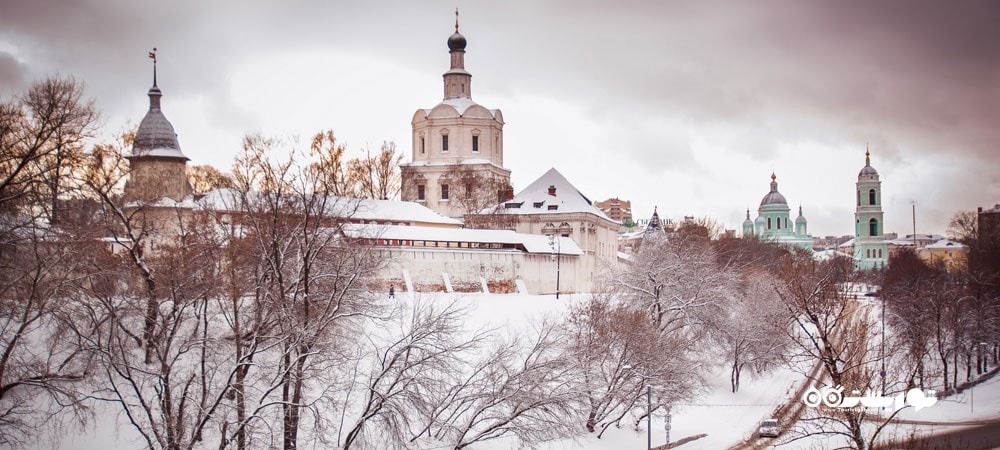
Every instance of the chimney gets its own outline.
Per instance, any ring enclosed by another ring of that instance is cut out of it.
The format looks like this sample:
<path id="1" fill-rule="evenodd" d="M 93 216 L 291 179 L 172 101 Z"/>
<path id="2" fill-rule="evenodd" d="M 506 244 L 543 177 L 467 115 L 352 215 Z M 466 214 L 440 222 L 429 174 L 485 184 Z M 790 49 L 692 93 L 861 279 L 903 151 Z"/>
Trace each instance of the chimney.
<path id="1" fill-rule="evenodd" d="M 556 196 L 556 188 L 554 185 L 550 185 L 548 188 L 548 195 L 552 196 Z"/>

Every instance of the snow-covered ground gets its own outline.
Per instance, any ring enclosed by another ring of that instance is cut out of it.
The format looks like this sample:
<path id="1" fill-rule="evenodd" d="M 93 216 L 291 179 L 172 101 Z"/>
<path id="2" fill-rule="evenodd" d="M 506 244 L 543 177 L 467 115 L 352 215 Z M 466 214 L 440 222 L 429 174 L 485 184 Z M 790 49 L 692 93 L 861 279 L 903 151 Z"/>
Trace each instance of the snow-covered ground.
<path id="1" fill-rule="evenodd" d="M 690 403 L 672 406 L 671 437 L 673 441 L 700 434 L 708 435 L 683 445 L 682 449 L 724 449 L 747 438 L 761 421 L 793 394 L 803 379 L 802 369 L 780 368 L 760 377 L 744 375 L 739 393 L 730 392 L 728 368 L 721 366 L 705 376 L 710 384 L 706 392 Z M 468 325 L 471 329 L 482 327 L 508 329 L 513 333 L 522 332 L 545 317 L 556 319 L 562 316 L 573 303 L 586 299 L 588 295 L 562 295 L 558 301 L 553 295 L 491 294 L 456 294 L 419 294 L 422 300 L 451 301 L 467 304 L 471 310 Z M 96 419 L 86 431 L 68 432 L 65 428 L 56 436 L 40 436 L 35 449 L 93 450 L 112 448 L 141 448 L 145 445 L 113 404 L 98 406 Z M 961 394 L 943 400 L 918 412 L 909 407 L 899 415 L 900 419 L 926 421 L 963 421 L 1000 417 L 1000 376 Z M 610 428 L 601 439 L 589 435 L 575 440 L 553 442 L 541 447 L 548 450 L 607 450 L 646 447 L 646 421 L 635 427 L 631 419 L 625 418 L 621 428 Z M 652 424 L 652 445 L 657 446 L 665 443 L 664 416 L 654 413 Z M 514 441 L 497 440 L 472 447 L 481 450 L 496 450 L 516 448 Z M 939 425 L 918 425 L 919 432 L 933 432 L 945 428 Z M 908 434 L 913 425 L 899 426 L 894 432 L 898 435 Z M 788 448 L 801 446 L 806 448 L 819 443 L 801 441 Z"/>
<path id="2" fill-rule="evenodd" d="M 731 393 L 728 368 L 720 366 L 706 376 L 709 383 L 708 390 L 693 402 L 672 407 L 671 440 L 675 441 L 690 436 L 702 434 L 708 435 L 684 445 L 684 449 L 715 449 L 726 448 L 748 437 L 761 421 L 769 416 L 776 406 L 793 394 L 797 385 L 803 378 L 801 372 L 782 367 L 758 378 L 744 374 L 739 393 Z M 587 295 L 562 295 L 558 301 L 551 295 L 540 296 L 532 295 L 438 294 L 443 301 L 450 299 L 470 303 L 474 311 L 473 321 L 482 326 L 511 326 L 517 328 L 545 316 L 558 317 L 567 311 L 570 304 L 587 299 Z M 610 428 L 601 439 L 591 436 L 572 441 L 553 442 L 541 447 L 550 450 L 584 449 L 589 450 L 614 450 L 626 448 L 644 448 L 647 440 L 645 419 L 636 428 L 627 420 L 623 420 L 621 428 Z M 664 417 L 662 413 L 652 416 L 652 446 L 663 445 L 666 441 Z M 497 441 L 479 445 L 473 448 L 495 450 L 516 448 L 512 442 Z"/>

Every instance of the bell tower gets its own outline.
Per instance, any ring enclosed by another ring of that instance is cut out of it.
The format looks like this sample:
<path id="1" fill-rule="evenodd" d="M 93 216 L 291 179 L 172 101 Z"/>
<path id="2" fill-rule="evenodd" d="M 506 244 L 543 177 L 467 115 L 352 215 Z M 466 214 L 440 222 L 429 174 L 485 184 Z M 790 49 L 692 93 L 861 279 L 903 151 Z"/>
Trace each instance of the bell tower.
<path id="1" fill-rule="evenodd" d="M 870 153 L 866 147 L 866 163 L 859 173 L 856 185 L 855 242 L 853 253 L 856 267 L 862 271 L 885 266 L 888 259 L 888 251 L 884 236 L 881 184 L 879 174 L 870 164 Z"/>

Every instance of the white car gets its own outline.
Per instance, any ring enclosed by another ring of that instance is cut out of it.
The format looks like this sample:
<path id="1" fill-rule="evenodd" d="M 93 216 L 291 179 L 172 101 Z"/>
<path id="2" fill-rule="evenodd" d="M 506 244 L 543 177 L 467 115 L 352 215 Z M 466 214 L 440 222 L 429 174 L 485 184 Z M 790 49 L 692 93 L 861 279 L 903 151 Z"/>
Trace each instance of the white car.
<path id="1" fill-rule="evenodd" d="M 762 421 L 759 427 L 758 434 L 761 437 L 778 437 L 781 431 L 780 429 L 778 420 L 774 418 L 770 418 Z"/>

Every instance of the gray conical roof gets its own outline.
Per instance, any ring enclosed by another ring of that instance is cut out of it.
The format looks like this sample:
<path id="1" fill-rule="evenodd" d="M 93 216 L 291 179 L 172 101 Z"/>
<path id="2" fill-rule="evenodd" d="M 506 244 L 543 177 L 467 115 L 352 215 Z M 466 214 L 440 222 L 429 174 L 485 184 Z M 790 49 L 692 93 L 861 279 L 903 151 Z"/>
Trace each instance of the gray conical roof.
<path id="1" fill-rule="evenodd" d="M 181 151 L 176 134 L 172 125 L 163 114 L 160 107 L 160 98 L 163 94 L 155 84 L 148 92 L 150 100 L 150 108 L 141 122 L 136 133 L 131 157 L 138 157 L 149 156 L 188 159 Z"/>

